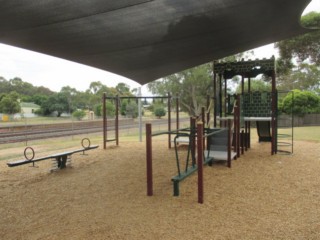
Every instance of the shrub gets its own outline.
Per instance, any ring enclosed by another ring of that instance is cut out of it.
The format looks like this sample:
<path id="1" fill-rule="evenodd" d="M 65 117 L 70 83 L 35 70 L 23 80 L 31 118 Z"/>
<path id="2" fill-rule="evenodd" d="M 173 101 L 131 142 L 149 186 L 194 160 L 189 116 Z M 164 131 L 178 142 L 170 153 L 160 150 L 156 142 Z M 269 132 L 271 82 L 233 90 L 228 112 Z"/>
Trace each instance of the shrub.
<path id="1" fill-rule="evenodd" d="M 166 113 L 165 108 L 161 106 L 158 106 L 154 108 L 154 115 L 158 117 L 158 118 L 162 118 L 161 117 L 166 115 Z"/>
<path id="2" fill-rule="evenodd" d="M 73 117 L 79 120 L 82 120 L 85 116 L 86 115 L 85 111 L 81 110 L 77 110 L 73 112 L 72 115 Z"/>

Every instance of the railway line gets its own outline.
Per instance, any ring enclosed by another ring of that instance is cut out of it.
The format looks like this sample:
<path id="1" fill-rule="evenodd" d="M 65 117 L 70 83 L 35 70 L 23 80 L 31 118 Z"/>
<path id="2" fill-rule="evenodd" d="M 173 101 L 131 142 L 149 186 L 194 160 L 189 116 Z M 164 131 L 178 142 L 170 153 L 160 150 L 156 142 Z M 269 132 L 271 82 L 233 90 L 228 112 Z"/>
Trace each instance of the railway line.
<path id="1" fill-rule="evenodd" d="M 4 144 L 22 142 L 36 140 L 69 136 L 85 134 L 102 132 L 102 120 L 98 120 L 96 121 L 89 121 L 70 123 L 41 124 L 25 125 L 19 125 L 0 127 L 0 144 Z M 119 128 L 120 130 L 133 128 L 137 128 L 137 123 L 134 122 L 133 119 L 124 119 L 119 121 Z M 154 121 L 154 123 L 160 125 L 167 124 L 167 119 L 159 119 Z M 108 125 L 107 131 L 111 131 L 114 130 L 114 121 L 110 120 L 107 125 Z"/>
<path id="2" fill-rule="evenodd" d="M 41 124 L 25 125 L 19 125 L 3 127 L 0 127 L 0 144 L 20 142 L 35 140 L 68 136 L 78 135 L 82 134 L 95 133 L 102 132 L 102 120 L 98 121 L 92 121 L 69 123 Z M 119 127 L 123 128 L 127 128 L 133 125 L 133 120 L 126 119 L 120 122 Z M 108 127 L 107 131 L 110 131 L 114 129 L 113 121 L 108 122 Z"/>

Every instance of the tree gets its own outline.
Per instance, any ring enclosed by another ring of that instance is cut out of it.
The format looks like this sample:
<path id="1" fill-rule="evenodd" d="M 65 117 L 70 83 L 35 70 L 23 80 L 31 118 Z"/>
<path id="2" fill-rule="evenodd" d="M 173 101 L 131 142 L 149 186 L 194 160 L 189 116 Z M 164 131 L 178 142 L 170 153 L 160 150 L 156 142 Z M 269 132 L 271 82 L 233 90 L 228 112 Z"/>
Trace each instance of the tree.
<path id="1" fill-rule="evenodd" d="M 277 61 L 277 72 L 278 76 L 277 81 L 280 89 L 285 89 L 285 90 L 297 88 L 305 90 L 315 90 L 319 89 L 319 85 L 320 77 L 319 73 L 320 69 L 320 32 L 319 30 L 276 43 L 275 46 L 279 49 L 280 57 Z M 301 18 L 301 24 L 309 28 L 316 27 L 320 28 L 320 13 L 312 12 Z"/>
<path id="2" fill-rule="evenodd" d="M 320 65 L 320 56 L 319 52 L 320 46 L 320 31 L 313 31 L 313 32 L 302 35 L 289 39 L 281 41 L 275 44 L 276 47 L 279 48 L 279 52 L 282 59 L 290 62 L 294 57 L 298 62 L 302 62 L 307 59 L 314 64 Z M 312 12 L 301 18 L 301 24 L 308 28 L 314 28 L 320 26 L 320 13 Z"/>
<path id="3" fill-rule="evenodd" d="M 250 88 L 251 92 L 256 91 L 264 92 L 265 91 L 270 92 L 271 90 L 271 85 L 270 83 L 265 81 L 262 79 L 251 79 L 250 84 Z M 241 85 L 238 85 L 236 89 L 236 93 L 241 93 Z M 244 85 L 244 89 L 248 89 L 248 81 L 245 81 Z"/>
<path id="4" fill-rule="evenodd" d="M 62 94 L 67 101 L 68 105 L 67 113 L 68 112 L 70 113 L 73 112 L 75 108 L 76 109 L 78 108 L 77 103 L 75 100 L 76 94 L 77 96 L 78 92 L 75 88 L 71 88 L 70 86 L 65 86 L 61 88 L 60 92 L 61 96 Z"/>
<path id="5" fill-rule="evenodd" d="M 10 92 L 9 94 L 5 95 L 1 98 L 0 105 L 0 112 L 2 112 L 8 114 L 14 114 L 20 112 L 21 110 L 20 104 L 18 100 L 19 99 L 19 95 L 15 92 Z"/>
<path id="6" fill-rule="evenodd" d="M 106 103 L 106 113 L 108 117 L 114 117 L 115 115 L 115 105 L 111 102 L 107 100 Z M 95 115 L 98 116 L 102 116 L 103 114 L 103 110 L 101 102 L 100 104 L 96 105 L 94 109 Z"/>
<path id="7" fill-rule="evenodd" d="M 55 93 L 46 100 L 41 106 L 42 111 L 43 115 L 49 115 L 54 112 L 57 112 L 57 117 L 60 117 L 63 112 L 69 112 L 70 108 L 68 100 L 66 95 L 62 93 Z"/>
<path id="8" fill-rule="evenodd" d="M 301 91 L 296 89 L 292 92 L 288 93 L 284 98 L 281 105 L 281 110 L 285 113 L 289 114 L 293 113 L 293 114 L 298 116 L 302 116 L 308 113 L 316 113 L 320 112 L 320 97 L 315 94 L 315 93 L 308 91 Z"/>
<path id="9" fill-rule="evenodd" d="M 154 105 L 154 109 L 153 111 L 155 116 L 159 118 L 161 118 L 161 117 L 166 115 L 166 112 L 164 107 L 160 105 L 156 105 L 155 107 Z"/>
<path id="10" fill-rule="evenodd" d="M 120 113 L 122 116 L 126 116 L 127 110 L 128 101 L 129 100 L 125 99 L 121 101 L 120 112 Z"/>
<path id="11" fill-rule="evenodd" d="M 161 95 L 165 95 L 169 92 L 174 96 L 179 97 L 182 110 L 188 112 L 192 116 L 196 116 L 200 114 L 202 107 L 206 105 L 206 95 L 210 92 L 210 88 L 212 84 L 212 64 L 208 63 L 174 74 L 157 81 L 152 82 L 147 85 L 148 89 L 154 94 Z"/>
<path id="12" fill-rule="evenodd" d="M 128 94 L 132 95 L 130 93 L 130 86 L 124 83 L 118 83 L 116 87 L 115 87 L 119 95 L 124 96 L 126 96 Z"/>
<path id="13" fill-rule="evenodd" d="M 318 66 L 309 64 L 307 63 L 301 63 L 290 71 L 284 74 L 280 74 L 278 78 L 278 89 L 287 90 L 300 89 L 304 90 L 315 91 L 319 90 L 320 86 L 320 69 Z"/>
<path id="14" fill-rule="evenodd" d="M 26 102 L 32 102 L 40 106 L 47 100 L 49 96 L 48 95 L 36 94 L 35 95 L 27 96 L 23 96 L 21 100 L 21 101 Z"/>
<path id="15" fill-rule="evenodd" d="M 6 93 L 6 94 L 12 91 L 14 91 L 18 93 L 22 99 L 23 98 L 27 96 L 31 97 L 36 94 L 41 95 L 46 95 L 48 96 L 54 93 L 47 88 L 40 86 L 42 87 L 36 87 L 29 83 L 23 81 L 20 78 L 16 77 L 8 81 L 4 78 L 0 76 L 0 93 Z"/>
<path id="16" fill-rule="evenodd" d="M 173 74 L 157 81 L 152 82 L 147 85 L 149 91 L 157 95 L 166 95 L 171 92 L 172 96 L 179 97 L 181 110 L 188 112 L 192 116 L 198 116 L 201 112 L 201 108 L 206 106 L 206 96 L 209 95 L 213 91 L 212 86 L 213 71 L 212 70 L 212 63 L 208 63 L 192 68 L 188 69 L 178 73 Z M 252 55 L 252 51 L 247 51 L 218 60 L 218 62 L 225 61 L 235 61 L 248 58 Z"/>
<path id="17" fill-rule="evenodd" d="M 130 117 L 135 118 L 138 116 L 138 106 L 136 102 L 134 101 L 130 101 L 126 106 L 126 116 Z"/>

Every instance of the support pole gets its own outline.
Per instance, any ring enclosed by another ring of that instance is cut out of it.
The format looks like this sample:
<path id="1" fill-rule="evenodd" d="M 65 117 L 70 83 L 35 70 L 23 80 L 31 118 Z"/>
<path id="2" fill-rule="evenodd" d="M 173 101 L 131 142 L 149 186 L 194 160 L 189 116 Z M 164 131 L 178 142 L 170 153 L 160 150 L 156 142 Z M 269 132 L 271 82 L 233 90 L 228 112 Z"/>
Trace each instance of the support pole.
<path id="1" fill-rule="evenodd" d="M 237 144 L 236 148 L 237 150 L 237 157 L 240 157 L 240 136 L 241 120 L 241 102 L 240 95 L 237 95 L 237 107 L 235 109 L 237 121 L 237 142 L 236 140 Z"/>
<path id="2" fill-rule="evenodd" d="M 196 144 L 196 140 L 195 136 L 196 132 L 196 118 L 194 117 L 190 117 L 190 125 L 191 141 L 191 146 L 192 162 L 193 166 L 195 163 L 195 158 Z"/>
<path id="3" fill-rule="evenodd" d="M 216 89 L 217 91 L 216 81 L 217 75 L 218 74 L 214 73 L 213 84 L 213 98 L 214 104 L 213 119 L 213 127 L 216 128 L 217 124 L 217 94 Z"/>
<path id="4" fill-rule="evenodd" d="M 241 75 L 241 90 L 242 96 L 244 93 L 244 77 L 245 76 Z"/>
<path id="5" fill-rule="evenodd" d="M 142 110 L 141 101 L 142 103 L 141 98 L 141 87 L 139 87 L 138 90 L 138 111 L 139 117 L 138 115 L 139 119 L 139 141 L 142 142 Z"/>
<path id="6" fill-rule="evenodd" d="M 227 161 L 228 161 L 227 164 L 230 169 L 231 167 L 231 143 L 232 145 L 231 140 L 231 134 L 233 134 L 231 130 L 231 119 L 229 119 L 227 120 L 228 130 L 228 147 L 227 151 L 228 149 L 227 158 L 228 158 Z"/>
<path id="7" fill-rule="evenodd" d="M 224 116 L 227 117 L 227 79 L 224 79 L 224 99 L 223 97 L 224 101 Z M 225 124 L 227 124 L 226 122 Z"/>
<path id="8" fill-rule="evenodd" d="M 106 132 L 107 128 L 106 113 L 106 93 L 103 93 L 102 101 L 103 109 L 103 148 L 106 149 Z"/>
<path id="9" fill-rule="evenodd" d="M 203 146 L 203 123 L 199 122 L 197 125 L 197 157 L 198 175 L 198 203 L 203 204 L 204 200 L 203 193 L 203 155 L 204 151 Z"/>
<path id="10" fill-rule="evenodd" d="M 205 123 L 206 123 L 205 120 L 206 119 L 205 116 L 205 109 L 203 106 L 201 109 L 201 116 L 202 116 L 201 120 L 203 124 L 203 131 L 204 133 Z M 205 138 L 203 138 L 203 146 L 205 146 Z"/>
<path id="11" fill-rule="evenodd" d="M 168 104 L 167 102 L 168 106 L 168 133 L 169 131 L 168 138 L 168 148 L 171 149 L 171 96 L 169 92 L 168 95 L 168 100 L 167 98 Z"/>
<path id="12" fill-rule="evenodd" d="M 178 130 L 180 128 L 179 123 L 179 107 L 180 109 L 179 99 L 180 98 L 176 97 L 176 129 Z"/>
<path id="13" fill-rule="evenodd" d="M 222 101 L 222 74 L 219 74 L 219 106 L 220 104 L 219 109 L 219 116 L 221 119 L 222 115 L 223 104 Z M 220 122 L 220 128 L 221 126 L 221 120 Z"/>
<path id="14" fill-rule="evenodd" d="M 115 116 L 116 114 L 115 119 L 115 132 L 116 144 L 118 147 L 119 143 L 119 96 L 117 95 L 115 99 L 116 101 L 116 111 Z"/>
<path id="15" fill-rule="evenodd" d="M 276 86 L 275 71 L 272 71 L 272 105 L 271 122 L 272 130 L 271 147 L 271 155 L 276 154 L 276 137 L 277 139 L 276 132 L 276 110 L 277 106 L 276 97 L 277 92 L 276 91 Z"/>
<path id="16" fill-rule="evenodd" d="M 207 95 L 207 101 L 206 106 L 207 110 L 206 117 L 206 124 L 209 129 L 210 127 L 210 111 L 211 113 L 210 109 L 211 111 L 210 106 L 210 95 Z"/>
<path id="17" fill-rule="evenodd" d="M 234 151 L 238 153 L 238 145 L 239 137 L 239 133 L 240 131 L 238 122 L 239 122 L 238 110 L 238 106 L 235 106 L 234 109 Z M 238 155 L 237 153 L 237 158 L 238 156 Z M 235 101 L 237 101 L 236 99 Z"/>
<path id="18" fill-rule="evenodd" d="M 147 196 L 152 196 L 153 194 L 153 182 L 152 163 L 152 127 L 150 123 L 147 123 L 146 126 L 146 162 L 147 180 Z"/>

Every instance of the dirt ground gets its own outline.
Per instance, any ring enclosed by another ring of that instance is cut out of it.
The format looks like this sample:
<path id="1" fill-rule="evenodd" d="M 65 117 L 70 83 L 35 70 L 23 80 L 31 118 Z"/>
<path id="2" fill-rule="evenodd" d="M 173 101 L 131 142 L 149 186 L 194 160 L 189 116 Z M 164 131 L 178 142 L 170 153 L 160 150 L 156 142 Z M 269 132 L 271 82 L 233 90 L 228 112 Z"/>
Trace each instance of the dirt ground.
<path id="1" fill-rule="evenodd" d="M 135 142 L 121 142 L 119 147 L 109 147 L 106 151 L 101 148 L 91 151 L 86 155 L 73 155 L 72 166 L 59 171 L 51 172 L 49 161 L 39 163 L 37 168 L 26 166 L 8 168 L 5 161 L 0 161 L 0 239 L 130 239 L 294 239 L 320 239 L 320 143 L 312 142 L 295 142 L 293 155 L 270 155 L 270 144 L 253 142 L 250 150 L 233 162 L 231 170 L 222 163 L 204 167 L 204 204 L 197 204 L 197 174 L 188 177 L 180 185 L 180 197 L 174 197 L 171 177 L 176 175 L 175 150 L 169 150 L 165 139 L 158 137 L 153 139 L 154 196 L 146 197 L 146 188 L 145 143 Z"/>

